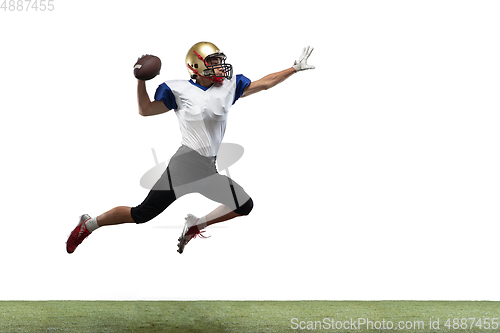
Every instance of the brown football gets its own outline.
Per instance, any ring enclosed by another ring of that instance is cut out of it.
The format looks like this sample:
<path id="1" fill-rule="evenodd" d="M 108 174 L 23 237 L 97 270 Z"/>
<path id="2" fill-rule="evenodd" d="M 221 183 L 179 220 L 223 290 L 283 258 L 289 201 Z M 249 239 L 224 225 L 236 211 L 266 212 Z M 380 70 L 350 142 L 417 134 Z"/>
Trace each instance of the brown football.
<path id="1" fill-rule="evenodd" d="M 151 55 L 145 55 L 139 58 L 134 66 L 134 75 L 137 79 L 146 81 L 152 79 L 160 73 L 161 65 L 161 60 L 157 56 Z"/>

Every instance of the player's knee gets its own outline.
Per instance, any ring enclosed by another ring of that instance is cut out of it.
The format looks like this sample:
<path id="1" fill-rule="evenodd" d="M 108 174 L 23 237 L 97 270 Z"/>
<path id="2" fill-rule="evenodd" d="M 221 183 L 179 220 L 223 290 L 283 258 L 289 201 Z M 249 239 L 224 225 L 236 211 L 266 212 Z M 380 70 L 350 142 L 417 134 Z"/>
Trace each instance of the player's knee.
<path id="1" fill-rule="evenodd" d="M 130 213 L 132 218 L 135 223 L 140 224 L 145 223 L 151 220 L 160 214 L 172 203 L 176 200 L 175 196 L 174 191 L 155 191 L 151 190 L 144 202 L 139 205 L 135 207 L 131 208 Z"/>
<path id="2" fill-rule="evenodd" d="M 137 224 L 140 224 L 145 223 L 153 219 L 156 214 L 147 213 L 141 210 L 140 207 L 133 207 L 131 210 L 131 217 L 133 221 Z"/>
<path id="3" fill-rule="evenodd" d="M 250 197 L 243 205 L 239 207 L 235 210 L 234 211 L 236 214 L 245 216 L 250 214 L 250 213 L 253 208 L 253 201 Z"/>

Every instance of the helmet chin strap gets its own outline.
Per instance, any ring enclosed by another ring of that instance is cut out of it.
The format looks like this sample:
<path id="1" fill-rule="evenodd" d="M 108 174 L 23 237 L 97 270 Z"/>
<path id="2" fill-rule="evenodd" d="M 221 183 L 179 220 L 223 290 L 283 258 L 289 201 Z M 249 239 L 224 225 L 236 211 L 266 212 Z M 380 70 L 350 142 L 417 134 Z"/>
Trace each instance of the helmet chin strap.
<path id="1" fill-rule="evenodd" d="M 193 68 L 193 67 L 188 64 L 186 64 L 189 69 L 190 69 L 198 76 L 209 79 L 210 80 L 215 83 L 222 83 L 224 79 L 224 77 L 207 76 L 203 75 L 197 70 Z"/>

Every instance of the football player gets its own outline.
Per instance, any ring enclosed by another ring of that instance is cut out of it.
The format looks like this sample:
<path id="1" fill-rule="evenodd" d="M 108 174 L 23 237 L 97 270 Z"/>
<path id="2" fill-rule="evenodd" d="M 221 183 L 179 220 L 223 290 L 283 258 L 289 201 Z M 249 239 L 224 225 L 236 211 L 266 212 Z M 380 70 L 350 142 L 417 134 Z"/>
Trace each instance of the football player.
<path id="1" fill-rule="evenodd" d="M 253 82 L 243 75 L 233 76 L 233 66 L 226 63 L 226 56 L 213 43 L 201 42 L 192 46 L 186 57 L 186 64 L 191 80 L 173 80 L 162 83 L 157 89 L 152 102 L 146 89 L 145 81 L 139 80 L 137 94 L 138 98 L 139 114 L 143 116 L 153 116 L 173 110 L 177 116 L 182 137 L 181 146 L 169 161 L 168 167 L 141 204 L 135 207 L 118 206 L 94 218 L 86 214 L 81 216 L 78 224 L 67 240 L 67 253 L 73 253 L 78 245 L 90 234 L 99 227 L 127 223 L 144 223 L 156 217 L 177 199 L 188 193 L 199 193 L 221 204 L 209 214 L 199 218 L 189 214 L 186 218 L 185 224 L 178 243 L 178 252 L 182 253 L 186 244 L 196 236 L 201 236 L 207 226 L 249 214 L 253 207 L 253 200 L 238 183 L 226 176 L 220 175 L 216 169 L 216 157 L 225 132 L 228 110 L 239 99 L 273 87 L 300 71 L 315 69 L 306 63 L 314 48 L 304 48 L 302 54 L 292 67 L 266 76 Z"/>

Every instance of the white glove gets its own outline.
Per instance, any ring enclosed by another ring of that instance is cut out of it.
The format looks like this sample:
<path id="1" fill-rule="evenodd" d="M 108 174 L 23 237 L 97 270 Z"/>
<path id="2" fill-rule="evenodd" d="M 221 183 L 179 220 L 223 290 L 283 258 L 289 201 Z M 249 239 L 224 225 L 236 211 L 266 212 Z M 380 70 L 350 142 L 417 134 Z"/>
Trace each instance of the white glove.
<path id="1" fill-rule="evenodd" d="M 306 48 L 304 48 L 302 54 L 299 59 L 294 62 L 293 68 L 294 68 L 296 72 L 304 70 L 314 69 L 316 67 L 314 66 L 306 64 L 309 57 L 314 49 L 314 48 L 309 46 Z"/>

